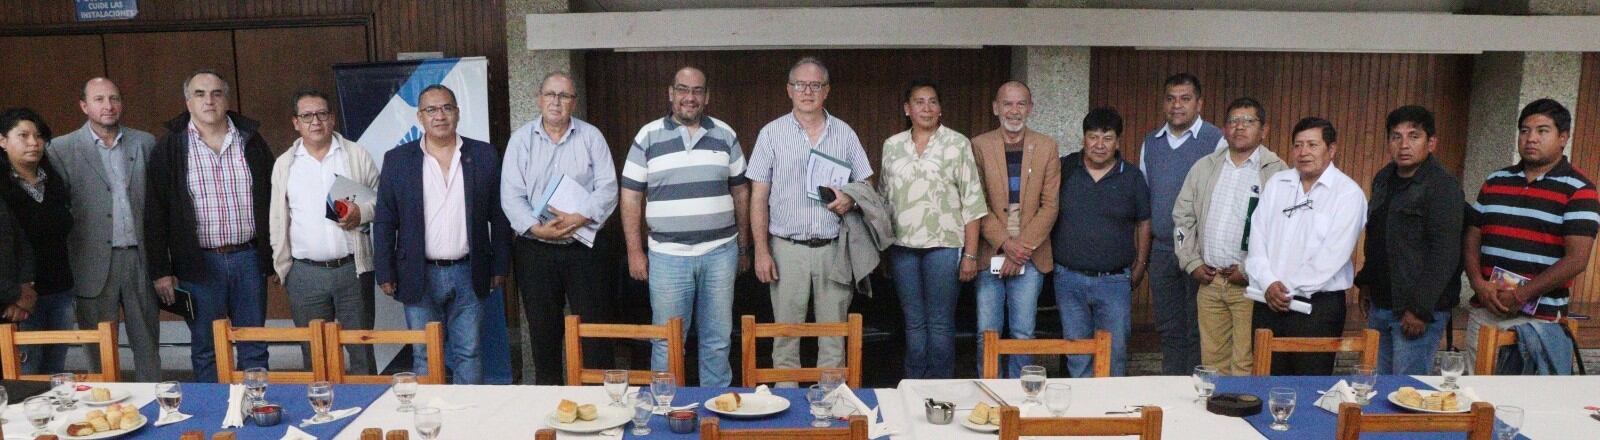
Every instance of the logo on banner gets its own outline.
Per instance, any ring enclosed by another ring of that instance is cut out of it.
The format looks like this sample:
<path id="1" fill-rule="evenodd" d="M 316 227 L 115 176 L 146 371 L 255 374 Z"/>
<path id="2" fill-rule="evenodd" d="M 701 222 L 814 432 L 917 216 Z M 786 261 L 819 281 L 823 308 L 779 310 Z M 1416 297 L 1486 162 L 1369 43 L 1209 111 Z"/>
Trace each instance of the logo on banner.
<path id="1" fill-rule="evenodd" d="M 470 57 L 340 65 L 334 66 L 340 101 L 341 119 L 348 136 L 369 151 L 381 169 L 383 155 L 392 148 L 420 139 L 424 135 L 417 116 L 417 101 L 422 90 L 434 84 L 444 85 L 454 93 L 461 113 L 457 131 L 461 136 L 490 143 L 487 86 L 487 59 L 482 57 Z"/>

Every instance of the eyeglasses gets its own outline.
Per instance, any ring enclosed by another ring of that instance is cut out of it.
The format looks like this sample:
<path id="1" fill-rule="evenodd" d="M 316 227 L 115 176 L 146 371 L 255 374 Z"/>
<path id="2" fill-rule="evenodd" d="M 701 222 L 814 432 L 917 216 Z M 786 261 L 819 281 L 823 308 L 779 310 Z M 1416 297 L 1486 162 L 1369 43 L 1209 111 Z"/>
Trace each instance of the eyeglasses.
<path id="1" fill-rule="evenodd" d="M 1307 199 L 1302 202 L 1281 210 L 1286 217 L 1293 217 L 1294 213 L 1302 209 L 1309 211 L 1313 209 L 1312 205 L 1313 201 L 1312 199 Z"/>
<path id="2" fill-rule="evenodd" d="M 673 92 L 680 95 L 691 94 L 695 96 L 705 96 L 708 90 L 704 87 L 690 87 L 682 85 L 674 85 L 672 88 Z"/>
<path id="3" fill-rule="evenodd" d="M 1227 124 L 1243 127 L 1249 127 L 1258 125 L 1261 121 L 1260 119 L 1252 117 L 1238 117 L 1234 118 L 1231 118 L 1226 121 Z"/>
<path id="4" fill-rule="evenodd" d="M 418 110 L 422 113 L 430 117 L 434 117 L 440 115 L 441 113 L 451 115 L 455 114 L 459 111 L 459 107 L 450 104 L 439 106 L 432 106 L 420 109 Z"/>
<path id="5" fill-rule="evenodd" d="M 306 124 L 310 124 L 314 120 L 323 122 L 327 122 L 333 120 L 333 114 L 327 110 L 323 110 L 321 111 L 298 114 L 295 115 L 299 122 Z"/>
<path id="6" fill-rule="evenodd" d="M 557 102 L 569 102 L 576 99 L 578 95 L 561 92 L 543 92 L 540 96 L 547 99 L 557 100 Z"/>
<path id="7" fill-rule="evenodd" d="M 806 92 L 804 91 L 818 92 L 830 84 L 823 82 L 792 82 L 788 85 L 796 92 Z"/>

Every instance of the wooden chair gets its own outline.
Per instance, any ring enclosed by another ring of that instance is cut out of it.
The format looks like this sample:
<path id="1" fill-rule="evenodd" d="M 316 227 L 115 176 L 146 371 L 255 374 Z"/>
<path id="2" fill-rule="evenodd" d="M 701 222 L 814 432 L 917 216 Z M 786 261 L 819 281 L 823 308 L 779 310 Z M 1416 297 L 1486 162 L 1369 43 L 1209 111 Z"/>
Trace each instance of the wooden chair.
<path id="1" fill-rule="evenodd" d="M 30 345 L 82 344 L 96 344 L 98 347 L 101 372 L 84 374 L 84 380 L 92 382 L 119 382 L 120 366 L 118 362 L 117 325 L 111 322 L 100 322 L 95 330 L 18 331 L 16 324 L 0 324 L 0 364 L 4 380 L 50 380 L 50 374 L 25 375 L 21 373 L 21 346 Z"/>
<path id="2" fill-rule="evenodd" d="M 327 379 L 326 356 L 323 320 L 312 320 L 307 327 L 274 328 L 264 327 L 232 327 L 230 319 L 225 318 L 213 321 L 213 335 L 218 376 L 218 383 L 242 383 L 244 372 L 236 370 L 236 363 L 233 356 L 233 344 L 240 342 L 302 342 L 310 345 L 311 371 L 268 371 L 268 379 L 270 383 L 309 383 Z"/>
<path id="3" fill-rule="evenodd" d="M 1434 432 L 1466 432 L 1468 440 L 1490 440 L 1493 435 L 1495 421 L 1494 408 L 1490 403 L 1480 401 L 1472 403 L 1470 412 L 1462 414 L 1363 414 L 1361 407 L 1354 403 L 1342 403 L 1339 408 L 1336 436 L 1336 440 L 1359 440 L 1362 432 L 1402 432 L 1411 433 Z"/>
<path id="4" fill-rule="evenodd" d="M 700 440 L 866 440 L 868 432 L 867 420 L 862 414 L 849 417 L 848 427 L 809 428 L 745 429 L 720 429 L 718 417 L 703 417 L 700 422 Z"/>
<path id="5" fill-rule="evenodd" d="M 419 384 L 446 384 L 443 348 L 444 342 L 442 324 L 438 322 L 429 322 L 423 330 L 344 330 L 338 322 L 323 323 L 323 334 L 326 339 L 323 345 L 326 351 L 327 379 L 336 384 L 390 384 L 393 377 L 385 375 L 362 375 L 346 374 L 344 369 L 345 361 L 344 345 L 405 344 L 422 344 L 426 346 L 428 365 L 428 374 L 416 377 Z"/>
<path id="6" fill-rule="evenodd" d="M 1098 329 L 1092 339 L 1069 340 L 1065 339 L 1000 339 L 997 331 L 990 330 L 983 333 L 983 362 L 982 379 L 997 379 L 1001 368 L 1000 355 L 1025 354 L 1077 355 L 1093 355 L 1094 377 L 1109 377 L 1111 373 L 1111 337 L 1108 331 Z"/>
<path id="7" fill-rule="evenodd" d="M 859 388 L 862 368 L 862 315 L 851 313 L 845 322 L 835 323 L 769 323 L 757 324 L 753 315 L 744 315 L 741 322 L 743 387 L 754 387 L 763 383 L 790 382 L 815 382 L 820 380 L 823 368 L 757 368 L 756 338 L 798 337 L 846 337 L 846 359 L 847 365 L 846 384 L 852 388 Z"/>
<path id="8" fill-rule="evenodd" d="M 1288 353 L 1318 353 L 1357 352 L 1361 354 L 1360 366 L 1364 368 L 1376 369 L 1380 338 L 1379 333 L 1372 329 L 1364 329 L 1361 337 L 1275 337 L 1270 329 L 1256 329 L 1254 344 L 1253 375 L 1266 376 L 1271 374 L 1272 354 L 1281 352 Z"/>
<path id="9" fill-rule="evenodd" d="M 592 324 L 584 324 L 578 315 L 568 315 L 565 322 L 565 349 L 567 386 L 577 386 L 588 384 L 599 384 L 604 382 L 604 370 L 584 368 L 582 363 L 583 355 L 581 340 L 585 338 L 601 338 L 647 340 L 663 339 L 667 342 L 668 370 L 674 377 L 679 387 L 687 384 L 684 369 L 683 323 L 681 318 L 673 318 L 665 325 Z M 628 383 L 635 385 L 647 385 L 651 383 L 653 371 L 647 370 L 629 370 Z"/>
<path id="10" fill-rule="evenodd" d="M 1137 417 L 1104 417 L 1022 418 L 1018 407 L 1004 406 L 999 409 L 1001 416 L 999 440 L 1017 440 L 1024 436 L 1138 436 L 1143 440 L 1160 440 L 1162 433 L 1162 422 L 1163 414 L 1161 408 L 1154 406 L 1144 406 Z"/>
<path id="11" fill-rule="evenodd" d="M 1474 375 L 1494 375 L 1499 353 L 1501 347 L 1517 344 L 1517 336 L 1515 331 L 1510 329 L 1502 330 L 1497 327 L 1489 325 L 1482 325 L 1478 334 L 1477 358 L 1474 364 Z M 1565 318 L 1561 318 L 1560 324 L 1565 326 L 1575 338 L 1578 334 L 1579 326 L 1577 321 Z"/>
<path id="12" fill-rule="evenodd" d="M 536 431 L 535 440 L 556 440 L 557 436 L 555 429 L 546 428 Z"/>

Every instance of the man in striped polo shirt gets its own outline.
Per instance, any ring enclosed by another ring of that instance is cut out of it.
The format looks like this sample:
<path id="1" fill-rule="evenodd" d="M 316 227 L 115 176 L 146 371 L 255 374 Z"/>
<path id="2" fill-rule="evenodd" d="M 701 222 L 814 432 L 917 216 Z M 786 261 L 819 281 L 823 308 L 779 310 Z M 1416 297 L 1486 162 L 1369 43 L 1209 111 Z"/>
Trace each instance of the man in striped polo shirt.
<path id="1" fill-rule="evenodd" d="M 705 74 L 692 66 L 678 70 L 667 90 L 672 114 L 645 125 L 635 137 L 623 169 L 621 203 L 630 275 L 637 280 L 649 282 L 653 324 L 661 325 L 673 318 L 686 318 L 697 329 L 700 387 L 727 387 L 732 380 L 728 357 L 732 325 L 733 291 L 737 273 L 749 267 L 744 257 L 749 246 L 747 231 L 748 180 L 744 176 L 745 160 L 734 131 L 725 123 L 704 114 L 709 98 Z M 667 346 L 664 340 L 653 341 L 652 370 L 667 370 Z"/>
<path id="2" fill-rule="evenodd" d="M 1552 99 L 1541 99 L 1528 104 L 1520 113 L 1518 142 L 1521 162 L 1490 174 L 1468 213 L 1464 252 L 1466 271 L 1474 293 L 1465 349 L 1468 359 L 1475 359 L 1479 325 L 1493 325 L 1504 329 L 1534 320 L 1554 321 L 1566 315 L 1571 283 L 1586 266 L 1600 222 L 1600 206 L 1594 184 L 1565 158 L 1564 148 L 1570 138 L 1572 116 L 1566 108 Z M 1525 278 L 1521 286 L 1502 278 Z M 1495 272 L 1508 272 L 1516 276 L 1499 275 Z"/>

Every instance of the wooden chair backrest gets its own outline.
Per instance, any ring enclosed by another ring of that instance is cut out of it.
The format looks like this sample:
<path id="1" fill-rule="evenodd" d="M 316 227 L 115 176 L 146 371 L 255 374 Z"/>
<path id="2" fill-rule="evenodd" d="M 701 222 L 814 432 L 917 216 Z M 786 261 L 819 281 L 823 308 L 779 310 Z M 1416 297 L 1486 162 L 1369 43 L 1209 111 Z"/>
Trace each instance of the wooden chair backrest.
<path id="1" fill-rule="evenodd" d="M 1493 405 L 1481 401 L 1472 403 L 1471 412 L 1462 414 L 1363 414 L 1361 407 L 1354 403 L 1342 403 L 1339 408 L 1336 436 L 1337 440 L 1359 440 L 1362 432 L 1466 432 L 1468 440 L 1490 440 L 1493 435 L 1495 419 Z"/>
<path id="2" fill-rule="evenodd" d="M 50 374 L 38 374 L 26 375 L 21 373 L 21 347 L 29 345 L 86 344 L 96 344 L 102 371 L 83 374 L 84 381 L 99 382 L 119 382 L 120 366 L 118 362 L 118 346 L 117 325 L 111 322 L 100 322 L 94 330 L 19 331 L 16 324 L 0 324 L 0 366 L 4 379 L 13 380 L 50 380 Z"/>
<path id="3" fill-rule="evenodd" d="M 1001 416 L 999 436 L 1000 440 L 1017 440 L 1025 436 L 1138 436 L 1143 440 L 1160 440 L 1163 428 L 1163 414 L 1161 408 L 1154 406 L 1144 406 L 1137 417 L 1069 417 L 1021 418 L 1019 408 L 1012 406 L 1004 406 L 999 409 Z"/>
<path id="4" fill-rule="evenodd" d="M 240 342 L 300 342 L 309 344 L 311 356 L 311 371 L 268 371 L 268 379 L 270 383 L 291 383 L 306 384 L 327 379 L 326 359 L 324 345 L 324 321 L 320 319 L 310 321 L 307 327 L 232 327 L 230 319 L 224 318 L 213 321 L 213 333 L 218 383 L 241 383 L 243 379 L 243 372 L 236 369 L 236 362 L 233 356 L 234 344 Z"/>
<path id="5" fill-rule="evenodd" d="M 867 419 L 861 415 L 850 416 L 847 427 L 811 428 L 736 429 L 720 429 L 718 417 L 703 417 L 700 422 L 700 440 L 866 440 L 868 432 Z"/>
<path id="6" fill-rule="evenodd" d="M 392 384 L 392 377 L 384 375 L 365 375 L 347 374 L 344 369 L 345 361 L 344 345 L 421 344 L 427 352 L 428 370 L 427 374 L 417 376 L 418 384 L 445 384 L 445 366 L 443 350 L 444 339 L 442 325 L 438 322 L 430 322 L 421 330 L 346 330 L 337 322 L 328 322 L 323 325 L 325 354 L 327 367 L 327 380 L 336 384 Z"/>
<path id="7" fill-rule="evenodd" d="M 1092 355 L 1094 377 L 1109 377 L 1111 373 L 1111 334 L 1104 330 L 1098 330 L 1092 339 L 1069 340 L 1065 339 L 1000 339 L 997 331 L 990 330 L 983 333 L 984 344 L 982 378 L 987 379 L 998 378 L 1001 367 L 1000 355 L 1026 354 L 1077 355 Z"/>
<path id="8" fill-rule="evenodd" d="M 1254 343 L 1253 375 L 1266 376 L 1271 374 L 1273 353 L 1324 353 L 1357 352 L 1361 355 L 1360 366 L 1364 368 L 1376 369 L 1380 337 L 1378 331 L 1371 329 L 1364 329 L 1360 337 L 1275 337 L 1271 329 L 1256 329 Z"/>
<path id="9" fill-rule="evenodd" d="M 582 338 L 595 338 L 647 340 L 662 339 L 667 342 L 668 369 L 680 387 L 687 384 L 684 369 L 683 322 L 681 318 L 673 318 L 665 325 L 597 324 L 584 324 L 578 315 L 568 315 L 565 321 L 566 382 L 570 387 L 588 384 L 600 384 L 604 382 L 604 370 L 585 368 L 583 364 Z M 635 385 L 647 385 L 651 383 L 653 371 L 648 370 L 629 370 L 628 383 Z"/>
<path id="10" fill-rule="evenodd" d="M 1517 344 L 1517 336 L 1515 331 L 1510 329 L 1502 330 L 1497 327 L 1489 325 L 1481 325 L 1479 332 L 1477 352 L 1473 370 L 1475 375 L 1494 375 L 1499 353 L 1501 347 Z M 1579 326 L 1577 321 L 1563 317 L 1559 323 L 1566 327 L 1574 338 L 1578 335 Z"/>
<path id="11" fill-rule="evenodd" d="M 859 388 L 862 368 L 862 315 L 851 313 L 845 322 L 831 323 L 756 323 L 753 315 L 743 315 L 741 322 L 741 355 L 744 387 L 754 387 L 763 383 L 790 382 L 817 382 L 820 378 L 824 368 L 757 368 L 756 338 L 803 337 L 846 337 L 846 384 L 853 388 Z"/>

